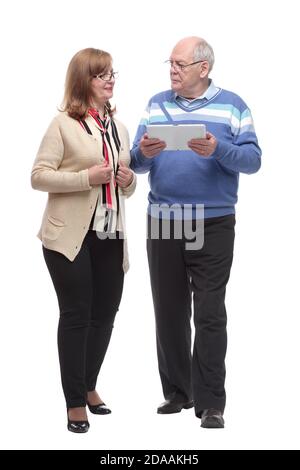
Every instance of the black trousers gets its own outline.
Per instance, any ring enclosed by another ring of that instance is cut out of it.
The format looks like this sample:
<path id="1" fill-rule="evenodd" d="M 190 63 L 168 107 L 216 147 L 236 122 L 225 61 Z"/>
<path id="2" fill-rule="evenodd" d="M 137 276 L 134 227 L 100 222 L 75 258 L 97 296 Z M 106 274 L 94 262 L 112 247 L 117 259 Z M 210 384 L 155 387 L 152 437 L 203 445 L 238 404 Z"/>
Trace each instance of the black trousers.
<path id="1" fill-rule="evenodd" d="M 174 236 L 174 222 L 171 226 L 171 239 L 162 239 L 161 233 L 158 239 L 151 239 L 150 234 L 152 219 L 148 216 L 148 231 L 147 250 L 156 322 L 156 331 L 159 371 L 165 398 L 181 402 L 194 399 L 196 415 L 200 417 L 203 409 L 214 408 L 223 411 L 225 406 L 225 358 L 227 343 L 225 297 L 225 289 L 229 278 L 233 255 L 235 215 L 204 219 L 204 243 L 202 249 L 187 250 L 185 237 L 177 240 Z M 191 325 L 192 297 L 193 299 L 195 334 L 193 352 L 191 350 Z"/>
<path id="2" fill-rule="evenodd" d="M 70 261 L 63 255 L 55 251 L 43 248 L 44 257 L 55 288 L 59 304 L 60 314 L 58 329 L 58 347 L 62 384 L 67 407 L 78 407 L 86 405 L 87 392 L 95 389 L 97 379 L 111 336 L 115 316 L 120 303 L 123 287 L 123 280 L 124 276 L 122 267 L 123 253 L 123 239 L 108 239 L 100 240 L 95 231 L 89 230 L 85 238 L 81 249 L 74 261 Z"/>

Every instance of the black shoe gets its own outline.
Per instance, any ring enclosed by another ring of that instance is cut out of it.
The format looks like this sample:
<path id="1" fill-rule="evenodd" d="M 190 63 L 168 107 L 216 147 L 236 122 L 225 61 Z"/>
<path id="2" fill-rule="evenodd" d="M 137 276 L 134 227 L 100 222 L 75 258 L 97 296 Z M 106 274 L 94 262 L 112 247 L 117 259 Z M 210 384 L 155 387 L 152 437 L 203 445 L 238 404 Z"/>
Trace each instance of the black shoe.
<path id="1" fill-rule="evenodd" d="M 89 422 L 87 421 L 76 421 L 68 419 L 68 423 L 67 427 L 69 431 L 76 433 L 86 433 L 89 429 Z"/>
<path id="2" fill-rule="evenodd" d="M 221 411 L 214 409 L 205 409 L 202 414 L 201 419 L 201 427 L 204 428 L 224 428 L 224 422 L 223 415 L 222 411 Z"/>
<path id="3" fill-rule="evenodd" d="M 90 405 L 88 402 L 87 405 L 91 413 L 101 415 L 111 414 L 111 410 L 105 405 L 105 403 L 100 404 L 96 405 Z"/>
<path id="4" fill-rule="evenodd" d="M 157 409 L 157 413 L 160 414 L 169 414 L 181 412 L 182 409 L 188 409 L 193 407 L 194 405 L 193 401 L 183 402 L 177 402 L 173 400 L 167 400 L 161 404 Z"/>

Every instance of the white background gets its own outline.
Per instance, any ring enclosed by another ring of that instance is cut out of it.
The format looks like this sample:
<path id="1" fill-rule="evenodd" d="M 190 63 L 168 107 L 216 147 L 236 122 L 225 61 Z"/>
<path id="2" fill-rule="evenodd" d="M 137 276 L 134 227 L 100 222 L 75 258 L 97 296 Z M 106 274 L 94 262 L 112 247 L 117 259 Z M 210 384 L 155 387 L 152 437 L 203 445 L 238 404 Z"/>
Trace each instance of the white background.
<path id="1" fill-rule="evenodd" d="M 299 449 L 300 392 L 299 245 L 299 51 L 299 21 L 296 13 L 297 1 L 265 1 L 217 0 L 210 2 L 198 0 L 128 1 L 12 1 L 1 3 L 0 27 L 1 35 L 1 198 L 1 317 L 0 332 L 1 384 L 0 411 L 1 447 L 7 449 Z M 114 412 L 109 416 L 90 416 L 91 430 L 85 435 L 76 435 L 67 431 L 65 406 L 60 383 L 56 343 L 58 309 L 55 294 L 43 260 L 40 242 L 36 237 L 47 196 L 30 188 L 30 172 L 40 141 L 62 98 L 66 68 L 73 54 L 86 46 L 108 50 L 114 56 L 114 68 L 120 72 L 114 98 L 119 110 L 118 117 L 126 124 L 133 139 L 140 116 L 150 96 L 169 87 L 168 72 L 161 64 L 167 58 L 176 41 L 188 35 L 203 36 L 214 48 L 217 62 L 211 75 L 216 85 L 237 92 L 251 108 L 263 154 L 263 165 L 258 175 L 241 175 L 237 217 L 235 257 L 227 293 L 228 329 L 226 429 L 222 430 L 203 430 L 191 410 L 169 416 L 156 415 L 156 407 L 163 400 L 156 362 L 154 322 L 145 247 L 145 216 L 148 187 L 147 176 L 139 176 L 137 192 L 127 204 L 127 215 L 131 268 L 126 278 L 123 299 L 99 382 L 99 392 Z"/>

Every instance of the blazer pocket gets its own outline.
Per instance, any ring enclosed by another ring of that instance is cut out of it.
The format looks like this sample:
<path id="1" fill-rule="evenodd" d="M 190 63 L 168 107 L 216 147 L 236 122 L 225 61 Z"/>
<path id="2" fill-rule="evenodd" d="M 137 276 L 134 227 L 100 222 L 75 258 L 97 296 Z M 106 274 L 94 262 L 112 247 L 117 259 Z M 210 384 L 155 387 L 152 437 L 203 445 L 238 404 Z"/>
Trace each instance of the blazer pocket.
<path id="1" fill-rule="evenodd" d="M 45 224 L 43 232 L 43 238 L 51 240 L 56 240 L 59 236 L 65 224 L 64 222 L 50 215 L 49 215 Z"/>

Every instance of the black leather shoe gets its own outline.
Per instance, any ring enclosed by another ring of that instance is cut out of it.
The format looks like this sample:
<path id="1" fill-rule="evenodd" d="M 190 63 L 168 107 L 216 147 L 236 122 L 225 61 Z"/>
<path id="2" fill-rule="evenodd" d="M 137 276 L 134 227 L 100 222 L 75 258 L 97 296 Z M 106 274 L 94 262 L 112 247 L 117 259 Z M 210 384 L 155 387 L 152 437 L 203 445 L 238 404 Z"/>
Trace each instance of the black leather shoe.
<path id="1" fill-rule="evenodd" d="M 91 413 L 101 415 L 111 414 L 111 410 L 105 405 L 105 403 L 100 404 L 96 405 L 90 405 L 88 402 L 87 405 Z"/>
<path id="2" fill-rule="evenodd" d="M 169 414 L 181 412 L 182 409 L 188 409 L 193 407 L 194 405 L 193 401 L 183 402 L 177 402 L 173 400 L 167 400 L 161 404 L 157 409 L 157 413 L 160 414 Z"/>
<path id="3" fill-rule="evenodd" d="M 212 409 L 205 409 L 202 414 L 201 419 L 201 427 L 204 428 L 224 428 L 224 423 L 223 414 L 220 410 Z"/>
<path id="4" fill-rule="evenodd" d="M 87 421 L 76 421 L 68 419 L 68 425 L 67 427 L 69 431 L 76 433 L 86 433 L 89 429 L 89 422 Z"/>

